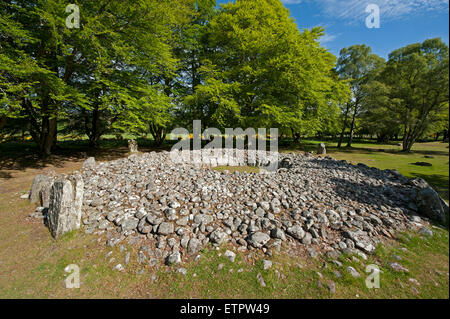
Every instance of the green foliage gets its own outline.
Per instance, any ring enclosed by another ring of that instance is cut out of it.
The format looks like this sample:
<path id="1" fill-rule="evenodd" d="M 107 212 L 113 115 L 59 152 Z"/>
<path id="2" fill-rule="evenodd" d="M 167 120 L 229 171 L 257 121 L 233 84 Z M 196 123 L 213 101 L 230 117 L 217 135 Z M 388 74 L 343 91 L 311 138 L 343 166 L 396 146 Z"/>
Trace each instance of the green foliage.
<path id="1" fill-rule="evenodd" d="M 277 127 L 282 135 L 292 135 L 297 142 L 302 136 L 334 136 L 341 131 L 341 142 L 346 130 L 350 128 L 349 146 L 354 132 L 374 134 L 384 141 L 403 133 L 406 151 L 419 138 L 431 133 L 448 130 L 448 47 L 437 38 L 393 51 L 387 64 L 364 44 L 342 49 L 339 60 L 319 44 L 325 30 L 320 27 L 300 31 L 280 0 L 240 0 L 216 7 L 215 0 L 140 0 L 131 4 L 120 0 L 97 0 L 75 1 L 80 7 L 80 29 L 66 27 L 66 0 L 10 0 L 0 2 L 0 132 L 32 137 L 42 155 L 49 155 L 56 144 L 58 133 L 89 137 L 90 147 L 98 147 L 100 138 L 107 134 L 122 133 L 146 136 L 149 132 L 158 144 L 163 142 L 168 131 L 175 126 L 189 127 L 195 119 L 200 119 L 205 127 Z"/>
<path id="2" fill-rule="evenodd" d="M 58 119 L 69 118 L 72 126 L 84 131 L 89 136 L 92 146 L 96 146 L 101 135 L 107 132 L 126 110 L 130 116 L 133 102 L 142 98 L 139 93 L 145 91 L 150 84 L 157 84 L 159 77 L 171 75 L 176 71 L 177 61 L 173 56 L 170 43 L 175 23 L 188 20 L 187 14 L 193 1 L 187 0 L 170 1 L 144 0 L 130 4 L 117 0 L 83 1 L 80 5 L 81 29 L 70 29 L 65 26 L 67 2 L 62 0 L 30 0 L 21 2 L 11 1 L 2 2 L 0 8 L 1 12 L 0 36 L 5 40 L 0 52 L 1 69 L 0 86 L 2 90 L 0 97 L 1 110 L 9 117 L 15 113 L 27 117 L 31 124 L 31 134 L 45 156 L 49 154 L 56 138 Z"/>
<path id="3" fill-rule="evenodd" d="M 384 59 L 372 53 L 371 48 L 365 45 L 355 45 L 348 48 L 344 48 L 341 50 L 337 65 L 337 71 L 342 79 L 346 80 L 350 83 L 351 91 L 350 99 L 346 101 L 346 103 L 341 105 L 343 116 L 343 120 L 341 136 L 338 146 L 340 148 L 344 133 L 349 125 L 350 131 L 349 138 L 347 146 L 351 146 L 354 132 L 358 118 L 367 110 L 367 106 L 365 105 L 363 100 L 365 96 L 364 85 L 371 82 L 380 71 L 384 64 Z"/>
<path id="4" fill-rule="evenodd" d="M 323 34 L 323 28 L 316 28 L 300 32 L 288 11 L 279 0 L 259 0 L 255 1 L 239 1 L 222 6 L 219 13 L 210 21 L 207 36 L 209 47 L 213 48 L 205 58 L 201 71 L 205 79 L 197 88 L 193 95 L 187 97 L 185 101 L 189 105 L 202 105 L 203 116 L 206 120 L 220 126 L 271 127 L 275 126 L 281 129 L 290 129 L 296 132 L 314 132 L 320 129 L 321 122 L 332 109 L 336 106 L 336 102 L 342 100 L 346 94 L 346 86 L 335 77 L 333 71 L 335 60 L 334 56 L 320 46 L 318 40 Z"/>
<path id="5" fill-rule="evenodd" d="M 374 114 L 384 114 L 385 124 L 394 123 L 398 126 L 400 125 L 403 132 L 403 151 L 410 151 L 414 143 L 420 138 L 430 133 L 442 130 L 448 123 L 449 83 L 449 63 L 448 46 L 439 39 L 429 39 L 422 43 L 412 44 L 394 51 L 389 56 L 389 60 L 384 68 L 375 81 L 366 87 L 368 94 L 368 103 L 374 106 Z"/>

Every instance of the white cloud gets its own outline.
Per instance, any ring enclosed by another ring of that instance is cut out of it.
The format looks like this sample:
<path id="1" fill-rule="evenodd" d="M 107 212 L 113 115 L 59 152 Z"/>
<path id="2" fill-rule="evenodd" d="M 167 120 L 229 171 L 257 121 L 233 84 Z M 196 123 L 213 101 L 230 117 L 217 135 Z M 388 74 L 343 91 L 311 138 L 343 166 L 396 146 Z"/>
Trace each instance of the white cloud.
<path id="1" fill-rule="evenodd" d="M 326 33 L 325 35 L 320 38 L 320 43 L 323 45 L 327 43 L 332 42 L 338 37 L 338 35 Z"/>
<path id="2" fill-rule="evenodd" d="M 426 12 L 434 12 L 438 11 L 445 12 L 449 12 L 449 0 L 282 0 L 283 3 L 288 4 L 298 4 L 302 2 L 317 2 L 324 13 L 339 19 L 346 20 L 350 22 L 361 21 L 361 18 L 367 16 L 365 9 L 368 4 L 377 4 L 380 8 L 380 15 L 383 20 L 397 19 L 409 16 L 415 14 L 420 14 Z"/>

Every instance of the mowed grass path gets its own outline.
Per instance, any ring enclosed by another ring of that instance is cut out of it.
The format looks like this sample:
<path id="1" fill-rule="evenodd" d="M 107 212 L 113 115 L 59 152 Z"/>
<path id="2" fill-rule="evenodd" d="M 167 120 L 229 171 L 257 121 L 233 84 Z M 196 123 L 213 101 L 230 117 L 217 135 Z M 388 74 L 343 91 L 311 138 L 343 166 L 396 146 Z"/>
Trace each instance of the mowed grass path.
<path id="1" fill-rule="evenodd" d="M 48 168 L 53 168 L 59 173 L 68 173 L 81 167 L 82 158 L 75 157 L 59 157 L 56 163 L 34 163 L 31 167 L 22 166 L 18 169 L 0 167 L 0 298 L 389 298 L 449 298 L 449 236 L 447 227 L 433 227 L 434 236 L 430 238 L 413 233 L 398 234 L 396 239 L 379 247 L 376 253 L 365 260 L 356 256 L 341 256 L 342 268 L 323 256 L 316 259 L 295 257 L 283 252 L 270 257 L 258 253 L 251 256 L 237 252 L 234 247 L 225 246 L 218 250 L 206 246 L 199 261 L 190 260 L 180 266 L 187 269 L 187 276 L 177 273 L 177 267 L 151 267 L 137 262 L 138 250 L 125 242 L 122 250 L 105 246 L 105 237 L 85 234 L 82 230 L 67 234 L 60 240 L 54 241 L 41 221 L 26 220 L 26 216 L 34 210 L 26 200 L 20 199 L 20 195 L 28 191 L 33 177 Z M 396 169 L 408 177 L 421 176 L 448 196 L 448 150 L 443 143 L 416 144 L 415 152 L 408 154 L 398 153 L 395 145 L 355 144 L 353 149 L 336 150 L 331 143 L 328 147 L 330 156 L 356 163 L 361 162 L 374 167 Z M 79 264 L 81 272 L 81 289 L 65 289 L 64 279 L 68 276 L 63 269 L 70 264 Z M 382 271 L 379 289 L 368 289 L 365 284 L 366 268 L 370 264 L 377 264 Z M 387 266 L 389 262 L 397 261 L 399 256 L 400 263 L 409 269 L 409 273 L 396 273 Z M 223 256 L 225 249 L 235 250 L 237 257 L 234 264 Z M 360 279 L 351 277 L 345 269 L 352 265 L 361 275 Z M 418 160 L 433 163 L 432 168 L 410 165 Z M 274 265 L 271 269 L 263 270 L 262 259 L 271 259 Z M 307 142 L 301 148 L 314 151 L 316 142 Z M 125 266 L 125 272 L 119 272 L 112 269 L 118 262 Z M 116 149 L 102 149 L 106 161 Z M 264 278 L 267 287 L 262 287 L 257 280 L 258 273 Z M 126 252 L 131 252 L 131 263 L 124 265 Z M 328 287 L 332 281 L 337 288 L 333 294 Z M 126 156 L 126 149 L 117 152 L 117 156 Z M 423 159 L 424 155 L 432 155 L 434 159 Z M 7 154 L 8 159 L 14 158 L 14 154 Z M 220 263 L 224 267 L 219 270 Z"/>

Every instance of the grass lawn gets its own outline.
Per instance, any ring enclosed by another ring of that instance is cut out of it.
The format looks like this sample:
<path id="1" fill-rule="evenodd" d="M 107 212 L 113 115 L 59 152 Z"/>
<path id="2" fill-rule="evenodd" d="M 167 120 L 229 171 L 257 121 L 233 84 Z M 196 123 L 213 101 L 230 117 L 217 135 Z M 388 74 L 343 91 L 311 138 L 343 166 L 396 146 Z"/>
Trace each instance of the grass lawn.
<path id="1" fill-rule="evenodd" d="M 28 191 L 34 176 L 49 168 L 53 169 L 58 173 L 70 172 L 80 168 L 84 157 L 81 152 L 96 156 L 100 160 L 109 160 L 127 155 L 127 147 L 109 142 L 100 151 L 92 152 L 82 144 L 64 144 L 61 150 L 47 161 L 41 161 L 28 154 L 33 145 L 22 145 L 0 144 L 0 298 L 444 298 L 449 299 L 449 236 L 447 227 L 433 226 L 433 238 L 406 233 L 399 234 L 395 240 L 378 247 L 376 253 L 365 260 L 357 256 L 340 256 L 341 266 L 323 256 L 317 259 L 296 257 L 282 252 L 271 257 L 273 267 L 265 271 L 261 260 L 270 258 L 259 253 L 249 255 L 236 252 L 237 256 L 234 264 L 224 257 L 225 246 L 218 250 L 205 248 L 200 259 L 181 265 L 188 270 L 185 276 L 175 271 L 179 268 L 162 266 L 157 269 L 137 262 L 137 249 L 125 242 L 122 248 L 105 246 L 106 238 L 96 235 L 87 235 L 81 230 L 66 234 L 60 241 L 54 241 L 41 221 L 25 218 L 35 209 L 26 200 L 20 199 L 20 195 Z M 394 169 L 409 177 L 422 176 L 448 200 L 449 155 L 448 144 L 438 143 L 417 144 L 411 154 L 402 154 L 397 146 L 365 143 L 354 144 L 354 148 L 337 150 L 332 144 L 327 145 L 329 156 L 355 163 L 361 162 L 371 166 Z M 81 289 L 66 289 L 64 268 L 70 264 L 79 264 L 81 272 Z M 368 289 L 365 284 L 367 265 L 376 264 L 381 270 L 379 289 Z M 279 147 L 284 151 L 315 150 L 318 141 L 307 141 L 297 148 Z M 396 273 L 388 267 L 388 262 L 397 261 L 409 269 L 409 273 Z M 362 277 L 353 278 L 346 270 L 347 265 L 354 267 Z M 419 161 L 430 162 L 433 167 L 423 167 L 410 164 Z M 124 264 L 125 271 L 119 272 L 112 269 L 118 263 Z M 264 280 L 267 287 L 262 287 L 257 280 L 258 273 Z M 130 263 L 125 266 L 124 260 L 128 251 L 131 255 Z M 336 287 L 335 293 L 330 292 L 329 286 L 332 281 Z M 141 151 L 151 151 L 151 146 L 144 146 Z M 430 155 L 435 158 L 427 159 L 424 155 Z"/>

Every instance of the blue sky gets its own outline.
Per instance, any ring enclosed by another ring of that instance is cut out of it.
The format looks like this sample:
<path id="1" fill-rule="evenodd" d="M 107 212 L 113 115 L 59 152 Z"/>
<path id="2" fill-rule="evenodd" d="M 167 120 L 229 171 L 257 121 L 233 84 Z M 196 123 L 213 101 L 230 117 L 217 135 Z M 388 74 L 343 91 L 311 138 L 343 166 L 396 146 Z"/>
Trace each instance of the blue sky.
<path id="1" fill-rule="evenodd" d="M 449 0 L 281 0 L 290 11 L 300 29 L 321 26 L 325 27 L 327 33 L 321 40 L 322 44 L 337 56 L 341 48 L 350 46 L 354 44 L 365 44 L 371 46 L 374 53 L 386 58 L 391 51 L 409 44 L 423 41 L 428 38 L 441 37 L 448 45 L 449 41 Z M 366 18 L 369 14 L 364 11 L 368 4 L 377 4 L 380 10 L 380 28 L 374 28 L 370 29 L 366 27 Z M 226 3 L 232 0 L 218 0 L 218 3 Z"/>

